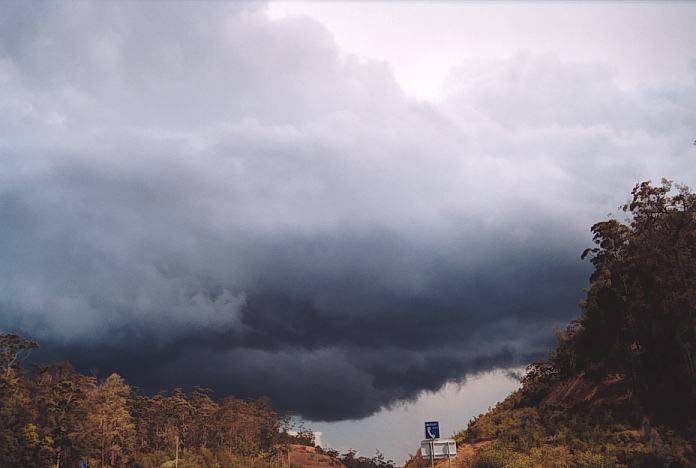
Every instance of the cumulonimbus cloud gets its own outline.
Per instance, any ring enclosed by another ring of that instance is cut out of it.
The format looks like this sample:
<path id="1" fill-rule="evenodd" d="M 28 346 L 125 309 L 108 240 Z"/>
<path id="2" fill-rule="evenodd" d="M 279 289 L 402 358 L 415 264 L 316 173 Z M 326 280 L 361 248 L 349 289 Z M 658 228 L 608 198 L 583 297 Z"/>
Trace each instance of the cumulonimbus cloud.
<path id="1" fill-rule="evenodd" d="M 42 341 L 45 359 L 70 358 L 82 367 L 118 371 L 146 389 L 198 384 L 241 396 L 270 395 L 280 408 L 323 420 L 360 417 L 473 372 L 523 363 L 548 349 L 552 327 L 573 318 L 589 270 L 577 255 L 589 243 L 588 226 L 621 203 L 636 180 L 667 175 L 688 183 L 695 176 L 689 146 L 696 121 L 696 91 L 693 84 L 624 90 L 603 64 L 567 63 L 555 56 L 520 53 L 503 62 L 469 61 L 452 70 L 438 102 L 418 102 L 403 94 L 386 64 L 361 60 L 339 51 L 328 30 L 306 18 L 270 20 L 259 4 L 22 3 L 3 4 L 0 30 L 0 328 L 19 330 Z"/>

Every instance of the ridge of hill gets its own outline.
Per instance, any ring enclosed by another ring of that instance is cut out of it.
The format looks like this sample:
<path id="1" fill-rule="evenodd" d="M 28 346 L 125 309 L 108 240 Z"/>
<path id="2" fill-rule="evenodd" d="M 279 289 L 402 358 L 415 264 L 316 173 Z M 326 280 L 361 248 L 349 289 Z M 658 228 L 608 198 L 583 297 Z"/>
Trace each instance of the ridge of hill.
<path id="1" fill-rule="evenodd" d="M 290 467 L 315 468 L 345 468 L 346 465 L 331 456 L 318 452 L 315 447 L 304 445 L 296 445 L 294 444 L 289 446 L 288 453 L 288 460 Z"/>
<path id="2" fill-rule="evenodd" d="M 452 465 L 457 468 L 578 467 L 696 467 L 696 196 L 687 187 L 675 185 L 676 194 L 670 181 L 664 180 L 658 187 L 646 182 L 634 186 L 631 201 L 622 208 L 630 216 L 625 224 L 612 219 L 591 226 L 596 247 L 586 250 L 581 257 L 589 257 L 596 270 L 591 275 L 586 298 L 581 304 L 582 316 L 571 323 L 565 331 L 557 331 L 558 344 L 547 359 L 530 364 L 520 388 L 487 412 L 470 421 L 467 428 L 455 435 L 458 445 L 458 456 Z M 407 468 L 431 466 L 416 453 L 406 464 Z M 436 466 L 448 466 L 446 459 Z"/>

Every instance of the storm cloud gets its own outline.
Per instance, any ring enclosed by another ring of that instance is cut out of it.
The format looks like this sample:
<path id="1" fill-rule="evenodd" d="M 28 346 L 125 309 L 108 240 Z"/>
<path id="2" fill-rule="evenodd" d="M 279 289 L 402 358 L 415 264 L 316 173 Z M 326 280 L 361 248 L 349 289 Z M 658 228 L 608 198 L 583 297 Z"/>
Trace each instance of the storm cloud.
<path id="1" fill-rule="evenodd" d="M 0 329 L 21 331 L 42 343 L 41 359 L 70 359 L 81 368 L 120 373 L 146 390 L 195 385 L 212 387 L 218 395 L 270 396 L 278 407 L 315 420 L 358 418 L 476 372 L 520 365 L 548 351 L 553 330 L 575 316 L 589 270 L 578 255 L 590 243 L 589 226 L 622 204 L 635 181 L 666 176 L 688 183 L 696 176 L 691 143 L 696 127 L 696 65 L 692 82 L 626 88 L 618 84 L 608 64 L 567 62 L 555 55 L 520 52 L 500 61 L 468 60 L 452 70 L 436 102 L 416 101 L 403 93 L 386 63 L 362 60 L 339 50 L 328 30 L 309 18 L 269 19 L 263 3 L 39 3 L 2 3 L 0 18 Z"/>

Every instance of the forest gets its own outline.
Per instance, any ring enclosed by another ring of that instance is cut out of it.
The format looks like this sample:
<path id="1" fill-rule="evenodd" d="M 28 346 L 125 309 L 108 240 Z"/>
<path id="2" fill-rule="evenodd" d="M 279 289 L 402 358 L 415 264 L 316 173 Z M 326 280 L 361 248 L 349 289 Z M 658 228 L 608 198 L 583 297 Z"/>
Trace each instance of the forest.
<path id="1" fill-rule="evenodd" d="M 594 268 L 579 317 L 564 330 L 557 330 L 558 345 L 547 358 L 529 365 L 521 388 L 486 413 L 475 418 L 456 437 L 460 445 L 470 448 L 476 454 L 467 466 L 482 468 L 524 467 L 696 467 L 696 194 L 665 179 L 660 185 L 644 182 L 635 186 L 629 202 L 621 208 L 627 220 L 608 219 L 592 225 L 595 246 L 583 251 L 582 257 L 590 260 Z M 424 465 L 416 456 L 406 466 L 413 468 Z"/>
<path id="2" fill-rule="evenodd" d="M 120 375 L 113 374 L 103 379 L 80 374 L 68 362 L 26 367 L 22 365 L 37 343 L 13 333 L 0 333 L 0 467 L 45 468 L 77 467 L 82 460 L 91 468 L 133 467 L 138 468 L 173 467 L 183 468 L 290 467 L 288 452 L 293 446 L 315 446 L 314 434 L 289 416 L 276 412 L 267 398 L 251 400 L 228 397 L 216 400 L 209 389 L 194 388 L 188 393 L 177 389 L 148 396 L 129 385 Z M 336 465 L 351 468 L 387 468 L 395 466 L 380 454 L 371 458 L 360 456 L 353 449 L 341 455 L 336 450 L 316 448 L 335 461 Z"/>

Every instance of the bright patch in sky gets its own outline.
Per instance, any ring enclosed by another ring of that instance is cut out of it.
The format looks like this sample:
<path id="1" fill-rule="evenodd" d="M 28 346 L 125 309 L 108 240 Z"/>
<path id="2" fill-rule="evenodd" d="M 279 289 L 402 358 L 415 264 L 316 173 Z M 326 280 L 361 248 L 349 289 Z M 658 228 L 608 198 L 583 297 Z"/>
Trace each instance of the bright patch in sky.
<path id="1" fill-rule="evenodd" d="M 352 448 L 358 450 L 361 455 L 371 457 L 377 449 L 401 465 L 418 449 L 420 441 L 423 437 L 423 430 L 424 421 L 439 420 L 441 437 L 448 437 L 464 429 L 468 421 L 499 401 L 519 387 L 519 383 L 503 371 L 499 370 L 474 376 L 462 384 L 449 383 L 436 393 L 426 392 L 420 395 L 415 402 L 399 404 L 392 408 L 383 410 L 368 418 L 356 421 L 344 421 L 332 423 L 309 423 L 312 429 L 321 431 L 322 443 L 324 448 L 333 448 L 343 453 Z"/>
<path id="2" fill-rule="evenodd" d="M 563 60 L 601 62 L 608 64 L 622 82 L 632 85 L 657 80 L 690 81 L 689 62 L 695 51 L 693 32 L 695 8 L 687 2 L 670 3 L 630 2 L 597 3 L 567 2 L 417 2 L 301 2 L 282 1 L 269 3 L 268 12 L 272 18 L 309 16 L 324 24 L 331 32 L 342 50 L 367 59 L 387 61 L 404 90 L 416 98 L 431 99 L 437 98 L 443 81 L 452 67 L 470 59 L 506 59 L 518 51 L 549 52 L 558 54 Z"/>

